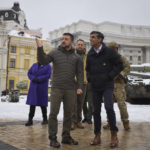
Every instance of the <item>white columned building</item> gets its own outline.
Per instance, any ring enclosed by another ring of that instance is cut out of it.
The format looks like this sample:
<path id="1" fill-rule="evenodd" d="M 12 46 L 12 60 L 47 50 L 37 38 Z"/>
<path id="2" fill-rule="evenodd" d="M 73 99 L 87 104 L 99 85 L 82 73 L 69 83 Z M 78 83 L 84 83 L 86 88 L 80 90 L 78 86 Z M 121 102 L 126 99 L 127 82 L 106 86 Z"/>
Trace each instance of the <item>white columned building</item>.
<path id="1" fill-rule="evenodd" d="M 73 23 L 64 27 L 57 29 L 53 31 L 49 32 L 49 40 L 50 40 L 53 47 L 57 47 L 60 44 L 62 35 L 63 33 L 68 32 L 72 33 L 75 37 L 75 42 L 78 38 L 83 39 L 86 43 L 86 47 L 88 51 L 90 48 L 90 43 L 89 39 L 91 30 L 92 31 L 98 31 L 102 32 L 105 36 L 104 42 L 107 44 L 108 43 L 112 41 L 116 41 L 119 45 L 119 49 L 120 53 L 121 54 L 127 57 L 127 58 L 130 62 L 130 64 L 150 63 L 150 26 L 131 25 L 115 23 L 111 22 L 104 22 L 96 24 L 88 21 L 80 20 L 79 22 L 75 23 Z"/>

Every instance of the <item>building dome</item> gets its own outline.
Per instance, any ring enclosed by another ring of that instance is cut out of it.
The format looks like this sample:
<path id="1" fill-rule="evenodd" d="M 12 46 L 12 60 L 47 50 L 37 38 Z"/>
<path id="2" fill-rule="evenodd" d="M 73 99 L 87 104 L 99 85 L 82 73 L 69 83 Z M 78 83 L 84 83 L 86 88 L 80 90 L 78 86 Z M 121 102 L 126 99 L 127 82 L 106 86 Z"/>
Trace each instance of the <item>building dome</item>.
<path id="1" fill-rule="evenodd" d="M 20 6 L 21 5 L 17 2 L 15 2 L 12 8 L 13 10 L 17 11 L 21 11 Z"/>

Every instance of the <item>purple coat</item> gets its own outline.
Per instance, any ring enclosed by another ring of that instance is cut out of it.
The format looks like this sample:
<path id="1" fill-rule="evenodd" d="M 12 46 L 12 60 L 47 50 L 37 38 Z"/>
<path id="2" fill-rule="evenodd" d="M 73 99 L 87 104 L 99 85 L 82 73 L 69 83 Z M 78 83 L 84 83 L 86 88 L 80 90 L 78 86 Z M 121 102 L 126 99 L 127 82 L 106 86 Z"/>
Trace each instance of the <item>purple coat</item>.
<path id="1" fill-rule="evenodd" d="M 48 106 L 48 81 L 51 75 L 51 67 L 48 63 L 48 65 L 43 65 L 39 66 L 38 63 L 34 63 L 31 67 L 28 72 L 28 77 L 30 80 L 30 85 L 27 97 L 27 102 L 25 103 L 29 105 L 40 106 Z M 38 78 L 39 82 L 40 83 L 35 83 L 32 81 L 35 77 Z"/>

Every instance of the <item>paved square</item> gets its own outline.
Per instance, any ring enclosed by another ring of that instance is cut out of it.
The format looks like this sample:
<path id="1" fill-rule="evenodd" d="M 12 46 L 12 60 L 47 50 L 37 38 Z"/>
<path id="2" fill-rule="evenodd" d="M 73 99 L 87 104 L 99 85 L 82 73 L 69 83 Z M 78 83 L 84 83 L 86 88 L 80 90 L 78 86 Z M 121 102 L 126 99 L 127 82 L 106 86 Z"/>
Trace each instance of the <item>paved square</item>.
<path id="1" fill-rule="evenodd" d="M 0 150 L 32 150 L 54 150 L 57 148 L 53 148 L 49 146 L 48 131 L 48 126 L 46 125 L 41 125 L 41 122 L 37 121 L 34 121 L 34 125 L 29 127 L 24 126 L 25 122 L 21 121 L 15 121 L 11 122 L 7 121 L 0 121 Z M 126 132 L 123 128 L 121 123 L 118 123 L 119 131 L 118 136 L 119 140 L 119 144 L 118 148 L 113 149 L 116 150 L 150 150 L 150 123 L 131 123 L 131 130 Z M 85 128 L 86 129 L 77 129 L 73 131 L 71 131 L 72 137 L 78 141 L 79 141 L 79 145 L 77 146 L 64 145 L 64 143 L 61 147 L 60 150 L 109 150 L 110 137 L 110 133 L 109 130 L 103 130 L 102 128 L 102 143 L 99 145 L 95 146 L 91 146 L 89 143 L 94 136 L 93 131 L 93 127 L 92 125 L 84 124 Z M 58 139 L 61 143 L 61 138 L 62 122 L 59 123 Z"/>

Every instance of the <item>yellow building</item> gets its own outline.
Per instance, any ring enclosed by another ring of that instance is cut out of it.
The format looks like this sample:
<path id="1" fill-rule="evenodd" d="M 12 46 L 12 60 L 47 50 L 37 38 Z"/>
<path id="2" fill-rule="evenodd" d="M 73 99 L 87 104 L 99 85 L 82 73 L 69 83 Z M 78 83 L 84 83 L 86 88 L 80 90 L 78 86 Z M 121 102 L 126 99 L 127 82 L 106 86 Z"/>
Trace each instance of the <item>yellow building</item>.
<path id="1" fill-rule="evenodd" d="M 6 89 L 16 89 L 16 84 L 20 82 L 21 81 L 23 81 L 27 83 L 29 89 L 29 84 L 30 82 L 28 78 L 27 73 L 29 69 L 32 65 L 33 63 L 37 62 L 37 50 L 35 41 L 35 37 L 34 37 L 29 34 L 22 31 L 16 31 L 12 30 L 9 36 L 8 47 L 7 67 L 6 84 Z M 46 40 L 42 40 L 43 42 L 44 48 L 46 53 L 50 51 L 51 47 L 50 46 L 50 42 Z M 28 90 L 27 88 L 27 90 L 23 90 L 21 93 L 27 94 Z"/>

